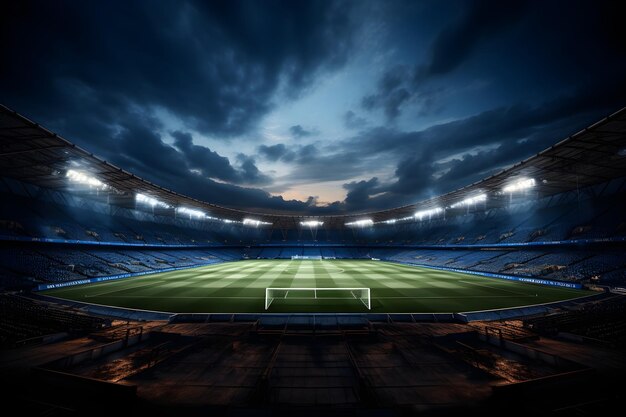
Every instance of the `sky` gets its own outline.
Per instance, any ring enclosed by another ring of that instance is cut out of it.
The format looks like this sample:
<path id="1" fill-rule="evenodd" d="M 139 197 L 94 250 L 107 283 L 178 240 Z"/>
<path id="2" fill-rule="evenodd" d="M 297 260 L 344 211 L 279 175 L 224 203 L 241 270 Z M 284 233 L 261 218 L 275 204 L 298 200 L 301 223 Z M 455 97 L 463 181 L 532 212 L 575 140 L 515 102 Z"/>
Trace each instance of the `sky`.
<path id="1" fill-rule="evenodd" d="M 626 40 L 618 2 L 590 1 L 435 1 L 271 1 L 74 1 L 9 1 L 0 14 L 0 102 L 109 162 L 164 187 L 215 204 L 254 211 L 326 214 L 366 212 L 409 204 L 460 188 L 535 154 L 626 105 Z"/>

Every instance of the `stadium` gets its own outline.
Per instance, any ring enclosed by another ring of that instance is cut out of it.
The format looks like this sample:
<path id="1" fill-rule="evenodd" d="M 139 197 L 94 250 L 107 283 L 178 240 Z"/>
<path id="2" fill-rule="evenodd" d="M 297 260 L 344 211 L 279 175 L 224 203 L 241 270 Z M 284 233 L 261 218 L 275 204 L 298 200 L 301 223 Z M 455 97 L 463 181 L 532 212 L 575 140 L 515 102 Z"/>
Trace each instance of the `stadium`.
<path id="1" fill-rule="evenodd" d="M 209 1 L 92 3 L 26 1 L 9 4 L 0 16 L 0 50 L 5 61 L 0 68 L 0 371 L 5 409 L 38 416 L 106 416 L 133 413 L 150 416 L 448 416 L 593 416 L 616 411 L 623 403 L 626 356 L 626 66 L 619 7 L 609 2 L 575 1 L 565 9 L 559 2 L 429 1 Z"/>
<path id="2" fill-rule="evenodd" d="M 56 341 L 87 334 L 95 341 L 38 368 L 40 384 L 54 382 L 82 391 L 90 399 L 98 389 L 112 390 L 112 398 L 130 396 L 129 384 L 115 385 L 120 375 L 141 386 L 146 365 L 157 373 L 163 360 L 165 383 L 184 361 L 174 353 L 202 342 L 204 353 L 224 355 L 214 359 L 220 371 L 201 375 L 211 387 L 232 395 L 247 395 L 263 384 L 270 402 L 289 391 L 296 403 L 348 404 L 362 402 L 355 395 L 369 395 L 393 405 L 413 383 L 389 389 L 386 381 L 373 382 L 363 368 L 383 372 L 397 354 L 386 350 L 387 343 L 399 343 L 400 356 L 414 354 L 414 338 L 455 358 L 482 368 L 485 348 L 505 350 L 508 343 L 525 350 L 518 360 L 531 369 L 524 356 L 545 354 L 557 381 L 564 365 L 574 384 L 590 368 L 565 361 L 559 349 L 546 354 L 536 336 L 561 335 L 607 346 L 624 346 L 623 312 L 626 265 L 623 255 L 624 234 L 626 109 L 618 111 L 536 155 L 484 180 L 413 205 L 367 214 L 311 217 L 238 211 L 195 200 L 149 182 L 104 161 L 3 106 L 1 115 L 3 191 L 2 224 L 2 343 L 6 347 L 54 346 Z M 249 354 L 264 356 L 262 367 L 242 365 L 258 371 L 252 379 L 234 376 L 237 387 L 219 387 L 221 375 Z M 133 359 L 138 369 L 120 370 L 113 364 Z M 82 388 L 75 378 L 91 378 Z M 529 389 L 540 390 L 543 383 L 532 382 Z M 584 175 L 576 174 L 575 166 L 584 167 Z M 319 375 L 318 365 L 331 374 Z M 505 355 L 495 350 L 486 356 Z M 521 382 L 509 390 L 523 389 Z"/>
<path id="3" fill-rule="evenodd" d="M 185 313 L 204 314 L 338 313 L 440 315 L 470 320 L 474 315 L 489 318 L 545 310 L 553 303 L 572 302 L 598 296 L 588 286 L 620 286 L 624 276 L 619 234 L 623 220 L 620 176 L 624 171 L 624 161 L 619 153 L 626 110 L 621 110 L 531 158 L 482 181 L 414 205 L 385 211 L 354 215 L 303 217 L 235 211 L 195 200 L 161 188 L 101 160 L 6 108 L 2 109 L 7 172 L 20 174 L 8 182 L 6 191 L 36 186 L 34 194 L 47 193 L 41 209 L 24 195 L 12 196 L 5 226 L 10 244 L 2 256 L 9 270 L 30 278 L 16 277 L 15 287 L 35 288 L 37 296 L 75 302 L 85 308 L 110 309 L 111 313 L 141 316 L 141 309 L 166 318 Z M 51 213 L 59 215 L 37 231 L 27 229 L 38 215 L 48 219 Z M 570 169 L 572 160 L 587 167 L 583 179 Z M 79 200 L 66 206 L 67 194 Z M 609 189 L 596 197 L 597 188 Z M 115 206 L 116 216 L 105 213 Z"/>

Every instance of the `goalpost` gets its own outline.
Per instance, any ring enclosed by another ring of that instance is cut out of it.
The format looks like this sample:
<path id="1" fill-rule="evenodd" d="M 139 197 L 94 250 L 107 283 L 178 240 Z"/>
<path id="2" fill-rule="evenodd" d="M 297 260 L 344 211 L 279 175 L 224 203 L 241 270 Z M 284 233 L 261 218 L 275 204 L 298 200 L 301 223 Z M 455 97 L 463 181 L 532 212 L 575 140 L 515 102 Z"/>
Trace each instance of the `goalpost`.
<path id="1" fill-rule="evenodd" d="M 265 291 L 265 311 L 269 308 L 273 301 L 277 299 L 298 299 L 302 300 L 307 299 L 311 300 L 316 299 L 355 299 L 360 301 L 368 310 L 371 309 L 371 305 L 370 288 L 278 288 L 268 287 Z"/>

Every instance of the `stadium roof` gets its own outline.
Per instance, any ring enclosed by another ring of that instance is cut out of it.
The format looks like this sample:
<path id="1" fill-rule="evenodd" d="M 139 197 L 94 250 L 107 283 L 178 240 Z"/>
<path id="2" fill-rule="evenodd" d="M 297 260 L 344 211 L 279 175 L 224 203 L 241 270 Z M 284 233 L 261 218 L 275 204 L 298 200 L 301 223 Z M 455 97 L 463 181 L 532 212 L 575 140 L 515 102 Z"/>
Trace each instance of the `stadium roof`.
<path id="1" fill-rule="evenodd" d="M 93 194 L 88 190 L 78 188 L 72 189 L 66 177 L 67 171 L 71 169 L 87 172 L 111 187 L 98 191 L 96 197 L 112 204 L 135 209 L 135 195 L 139 193 L 151 196 L 173 207 L 185 207 L 201 210 L 211 216 L 225 219 L 242 221 L 245 217 L 269 222 L 279 228 L 294 228 L 299 226 L 300 221 L 314 219 L 324 220 L 324 227 L 339 227 L 351 221 L 367 218 L 376 222 L 413 216 L 416 211 L 445 207 L 481 193 L 489 193 L 485 207 L 496 207 L 508 204 L 510 195 L 501 191 L 504 187 L 519 178 L 533 178 L 538 184 L 532 191 L 533 198 L 548 196 L 603 182 L 626 175 L 626 107 L 541 152 L 494 175 L 449 193 L 413 204 L 392 209 L 367 213 L 321 216 L 246 211 L 228 208 L 195 199 L 164 188 L 113 165 L 105 161 L 6 107 L 0 104 L 0 175 L 47 188 Z"/>

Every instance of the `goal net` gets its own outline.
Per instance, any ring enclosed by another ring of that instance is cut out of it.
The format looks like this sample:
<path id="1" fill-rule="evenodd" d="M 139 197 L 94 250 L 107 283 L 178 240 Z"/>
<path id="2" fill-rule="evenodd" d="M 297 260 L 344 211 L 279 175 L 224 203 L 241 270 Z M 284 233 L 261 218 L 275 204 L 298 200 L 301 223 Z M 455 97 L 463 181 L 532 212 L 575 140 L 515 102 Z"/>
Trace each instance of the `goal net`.
<path id="1" fill-rule="evenodd" d="M 358 300 L 369 310 L 371 307 L 370 288 L 273 288 L 267 287 L 265 293 L 265 310 L 269 309 L 270 305 L 276 300 L 286 299 L 307 300 Z"/>
<path id="2" fill-rule="evenodd" d="M 322 256 L 318 256 L 312 255 L 314 256 L 300 255 L 295 255 L 291 256 L 292 261 L 293 260 L 322 260 Z"/>

